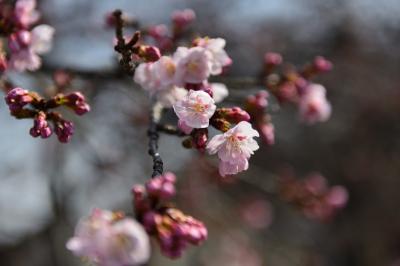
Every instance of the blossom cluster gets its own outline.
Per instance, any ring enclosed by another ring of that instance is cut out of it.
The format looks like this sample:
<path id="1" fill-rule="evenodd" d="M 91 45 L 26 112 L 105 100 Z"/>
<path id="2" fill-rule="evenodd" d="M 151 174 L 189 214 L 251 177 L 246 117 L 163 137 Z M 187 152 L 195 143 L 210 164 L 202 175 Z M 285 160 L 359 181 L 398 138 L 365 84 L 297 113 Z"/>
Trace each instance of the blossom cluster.
<path id="1" fill-rule="evenodd" d="M 55 30 L 51 26 L 44 24 L 36 25 L 40 17 L 40 13 L 36 9 L 36 0 L 17 0 L 14 5 L 10 5 L 5 2 L 0 2 L 1 29 L 0 36 L 6 38 L 7 46 L 1 48 L 0 53 L 0 71 L 13 70 L 21 72 L 26 70 L 33 71 L 39 69 L 41 65 L 41 58 L 38 56 L 50 51 L 52 45 L 52 41 Z"/>
<path id="2" fill-rule="evenodd" d="M 222 74 L 225 68 L 233 62 L 224 49 L 226 42 L 221 38 L 207 38 L 198 38 L 194 40 L 191 47 L 178 47 L 173 56 L 163 56 L 156 62 L 139 64 L 133 79 L 166 107 L 172 106 L 178 118 L 178 126 L 182 132 L 191 136 L 183 141 L 184 147 L 192 147 L 201 151 L 208 150 L 210 154 L 218 153 L 220 160 L 219 170 L 222 176 L 236 174 L 248 168 L 248 160 L 258 146 L 252 137 L 259 137 L 258 132 L 253 129 L 249 123 L 250 115 L 239 107 L 225 108 L 217 108 L 216 103 L 222 100 L 229 94 L 225 85 L 218 83 L 208 83 L 210 76 Z M 208 129 L 210 125 L 223 132 L 208 140 Z"/>
<path id="3" fill-rule="evenodd" d="M 166 201 L 170 200 L 175 194 L 175 186 L 176 178 L 173 173 L 168 172 L 162 175 L 157 176 L 147 182 L 145 186 L 138 185 L 134 186 L 132 190 L 134 197 L 134 203 L 136 216 L 149 234 L 155 236 L 159 242 L 162 253 L 171 258 L 176 258 L 180 257 L 189 244 L 198 245 L 202 243 L 207 237 L 207 230 L 203 223 L 190 216 L 186 215 L 181 211 L 171 206 Z"/>
<path id="4" fill-rule="evenodd" d="M 131 218 L 127 217 L 121 212 L 115 212 L 99 209 L 94 209 L 90 215 L 79 222 L 75 231 L 75 235 L 67 243 L 67 248 L 77 256 L 84 258 L 97 265 L 106 266 L 137 265 L 141 265 L 149 260 L 150 254 L 150 243 L 148 235 L 142 226 L 138 222 Z"/>
<path id="5" fill-rule="evenodd" d="M 36 93 L 17 87 L 9 91 L 4 99 L 9 107 L 11 115 L 19 119 L 25 118 L 29 118 L 33 119 L 33 126 L 30 130 L 30 135 L 36 137 L 47 138 L 51 136 L 53 132 L 57 135 L 59 141 L 63 143 L 69 142 L 74 132 L 74 125 L 71 121 L 65 120 L 59 112 L 49 111 L 60 106 L 65 106 L 74 111 L 78 115 L 82 115 L 90 111 L 90 107 L 87 103 L 83 94 L 79 92 L 73 92 L 65 95 L 65 94 L 60 93 L 48 100 L 46 100 Z M 53 122 L 53 128 L 50 127 L 50 122 Z"/>
<path id="6" fill-rule="evenodd" d="M 271 116 L 264 111 L 268 105 L 268 99 L 269 95 L 268 92 L 263 90 L 264 91 L 260 91 L 254 95 L 251 95 L 247 97 L 245 105 L 245 110 L 250 114 L 251 118 L 251 122 L 255 127 L 258 132 L 259 132 L 264 143 L 268 145 L 273 145 L 275 142 L 275 131 Z"/>
<path id="7" fill-rule="evenodd" d="M 264 74 L 265 84 L 268 89 L 282 104 L 289 102 L 297 104 L 299 111 L 299 120 L 308 124 L 327 121 L 330 117 L 331 113 L 331 106 L 326 97 L 326 90 L 324 86 L 312 82 L 312 78 L 322 73 L 329 72 L 332 68 L 332 63 L 321 56 L 316 57 L 312 63 L 306 65 L 301 69 L 297 69 L 292 66 L 285 66 L 281 74 L 276 72 L 276 68 L 283 63 L 282 55 L 275 53 L 266 53 L 264 60 L 265 65 L 264 70 Z"/>
<path id="8" fill-rule="evenodd" d="M 332 218 L 338 210 L 342 209 L 346 205 L 348 198 L 348 192 L 344 187 L 338 186 L 328 187 L 326 179 L 321 174 L 311 174 L 302 180 L 298 180 L 291 176 L 286 175 L 281 177 L 279 181 L 279 193 L 283 200 L 291 204 L 300 210 L 309 218 L 310 218 L 322 221 L 326 221 Z"/>
<path id="9" fill-rule="evenodd" d="M 153 96 L 154 94 L 165 107 L 170 107 L 176 102 L 184 97 L 190 89 L 195 90 L 203 90 L 212 95 L 213 89 L 216 88 L 218 96 L 226 94 L 226 89 L 220 84 L 210 84 L 207 79 L 213 75 L 220 75 L 225 67 L 229 66 L 232 62 L 224 49 L 226 41 L 220 38 L 215 39 L 209 38 L 198 38 L 193 43 L 193 47 L 178 47 L 175 53 L 171 56 L 162 56 L 157 62 L 144 63 L 140 64 L 135 71 L 134 80 Z"/>

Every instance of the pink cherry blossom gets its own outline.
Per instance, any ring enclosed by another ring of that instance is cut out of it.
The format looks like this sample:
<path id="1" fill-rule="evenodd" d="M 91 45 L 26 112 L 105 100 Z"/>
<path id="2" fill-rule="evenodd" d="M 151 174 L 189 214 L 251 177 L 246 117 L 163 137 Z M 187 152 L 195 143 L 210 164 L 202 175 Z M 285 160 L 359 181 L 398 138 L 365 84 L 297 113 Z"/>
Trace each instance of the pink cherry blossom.
<path id="1" fill-rule="evenodd" d="M 178 128 L 183 132 L 186 134 L 190 134 L 193 130 L 193 128 L 187 125 L 183 120 L 179 120 L 178 123 Z"/>
<path id="2" fill-rule="evenodd" d="M 143 63 L 138 66 L 135 72 L 134 81 L 140 85 L 144 90 L 148 91 L 151 96 L 155 96 L 160 103 L 165 107 L 170 107 L 176 102 L 186 96 L 187 92 L 185 89 L 177 86 L 175 86 L 175 78 L 176 66 L 174 62 L 171 57 L 163 56 L 157 62 L 151 63 Z"/>
<path id="3" fill-rule="evenodd" d="M 154 74 L 160 81 L 160 86 L 164 87 L 168 87 L 175 84 L 176 72 L 176 66 L 175 62 L 171 57 L 167 56 L 162 56 L 156 63 L 155 61 L 153 68 Z"/>
<path id="4" fill-rule="evenodd" d="M 149 239 L 147 234 L 142 226 L 134 220 L 130 218 L 123 218 L 120 214 L 100 209 L 94 209 L 89 217 L 81 221 L 76 228 L 75 236 L 70 239 L 67 243 L 67 248 L 72 251 L 75 255 L 85 257 L 97 265 L 106 266 L 135 265 L 139 265 L 145 263 L 149 259 L 150 251 Z"/>
<path id="5" fill-rule="evenodd" d="M 326 100 L 326 89 L 322 85 L 318 84 L 310 84 L 306 89 L 305 93 L 300 97 L 299 104 L 299 110 L 300 120 L 306 122 L 304 123 L 313 124 L 317 122 L 322 122 L 326 121 L 330 118 L 331 112 L 331 107 L 330 103 Z"/>
<path id="6" fill-rule="evenodd" d="M 209 94 L 203 91 L 196 91 L 190 90 L 188 94 L 181 100 L 177 102 L 173 105 L 174 110 L 180 120 L 190 127 L 197 128 L 207 128 L 209 125 L 209 120 L 216 110 L 216 106 L 213 100 Z"/>
<path id="7" fill-rule="evenodd" d="M 191 83 L 196 84 L 201 83 L 209 77 L 211 69 L 212 63 L 211 64 L 212 55 L 209 51 L 201 47 L 195 47 L 189 48 L 183 47 L 179 47 L 175 53 L 173 57 L 177 65 L 177 85 L 183 86 L 186 83 Z"/>
<path id="8" fill-rule="evenodd" d="M 9 67 L 14 70 L 21 72 L 22 72 L 26 70 L 33 71 L 39 69 L 41 65 L 41 58 L 35 53 L 31 50 L 29 49 L 24 49 L 17 52 L 12 53 L 10 57 L 9 63 Z"/>
<path id="9" fill-rule="evenodd" d="M 224 49 L 226 42 L 224 39 L 220 38 L 197 38 L 199 39 L 195 40 L 195 45 L 199 46 L 204 48 L 211 53 L 212 56 L 211 61 L 211 69 L 210 73 L 213 75 L 218 75 L 222 73 L 223 69 L 223 67 L 230 65 L 232 63 L 232 59 L 229 57 Z"/>
<path id="10" fill-rule="evenodd" d="M 140 64 L 139 64 L 135 71 L 134 77 L 134 81 L 139 84 L 142 88 L 152 94 L 156 91 L 159 86 L 158 82 L 160 82 L 155 78 L 153 69 L 154 65 L 154 63 L 142 63 Z"/>
<path id="11" fill-rule="evenodd" d="M 44 24 L 35 27 L 31 32 L 23 30 L 16 33 L 10 36 L 8 41 L 8 45 L 11 51 L 11 53 L 9 61 L 9 65 L 11 69 L 21 72 L 26 70 L 33 71 L 38 69 L 41 65 L 41 59 L 38 55 L 46 53 L 51 50 L 52 41 L 54 33 L 54 28 L 50 26 Z"/>
<path id="12" fill-rule="evenodd" d="M 211 139 L 207 145 L 207 149 L 210 154 L 218 153 L 220 160 L 219 171 L 221 176 L 232 175 L 248 169 L 248 160 L 250 157 L 259 147 L 257 143 L 253 138 L 255 137 L 259 137 L 259 133 L 251 127 L 251 124 L 243 120 L 234 127 L 223 134 L 218 134 Z"/>

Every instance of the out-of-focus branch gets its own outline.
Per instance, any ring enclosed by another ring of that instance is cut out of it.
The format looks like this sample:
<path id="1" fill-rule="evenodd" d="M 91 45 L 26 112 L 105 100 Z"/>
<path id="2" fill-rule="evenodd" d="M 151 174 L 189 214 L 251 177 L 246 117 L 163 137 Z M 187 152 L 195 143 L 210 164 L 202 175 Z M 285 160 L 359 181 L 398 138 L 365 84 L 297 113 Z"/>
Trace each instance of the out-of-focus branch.
<path id="1" fill-rule="evenodd" d="M 158 142 L 159 138 L 158 127 L 158 121 L 160 120 L 161 108 L 162 107 L 156 104 L 153 104 L 153 105 L 150 112 L 150 122 L 147 134 L 149 139 L 148 146 L 148 151 L 149 155 L 153 158 L 153 170 L 152 177 L 154 177 L 162 174 L 163 172 L 163 162 L 161 157 L 159 153 L 158 152 Z"/>

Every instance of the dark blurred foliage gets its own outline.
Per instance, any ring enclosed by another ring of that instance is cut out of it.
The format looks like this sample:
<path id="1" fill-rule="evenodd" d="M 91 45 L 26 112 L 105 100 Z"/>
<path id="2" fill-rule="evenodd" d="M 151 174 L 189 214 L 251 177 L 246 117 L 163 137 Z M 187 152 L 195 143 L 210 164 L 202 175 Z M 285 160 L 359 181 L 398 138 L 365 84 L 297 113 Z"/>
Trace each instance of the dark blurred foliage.
<path id="1" fill-rule="evenodd" d="M 180 261 L 170 261 L 161 257 L 155 245 L 151 265 L 207 265 L 350 266 L 371 266 L 394 265 L 400 257 L 400 137 L 400 91 L 399 2 L 395 0 L 376 1 L 360 0 L 210 1 L 74 1 L 48 0 L 40 2 L 47 21 L 56 27 L 57 33 L 54 50 L 46 59 L 45 69 L 72 68 L 83 70 L 106 71 L 115 65 L 112 47 L 112 32 L 104 30 L 102 18 L 107 11 L 120 7 L 147 23 L 167 22 L 173 9 L 189 7 L 196 11 L 198 19 L 194 29 L 204 35 L 227 38 L 227 50 L 235 62 L 228 76 L 243 76 L 256 75 L 263 64 L 261 59 L 265 51 L 281 52 L 287 60 L 299 64 L 309 61 L 316 55 L 322 55 L 332 60 L 335 66 L 333 71 L 319 80 L 325 84 L 333 107 L 333 116 L 329 122 L 310 127 L 299 124 L 294 109 L 285 108 L 273 116 L 276 129 L 276 145 L 261 148 L 251 160 L 250 170 L 233 180 L 220 180 L 213 160 L 179 148 L 180 140 L 169 136 L 162 137 L 160 148 L 169 170 L 176 171 L 179 178 L 178 205 L 206 223 L 211 237 L 204 246 L 193 249 Z M 72 143 L 66 146 L 52 141 L 41 141 L 28 137 L 28 125 L 8 117 L 6 108 L 2 105 L 1 159 L 0 212 L 0 264 L 7 266 L 29 265 L 34 266 L 81 265 L 64 247 L 76 221 L 94 206 L 131 211 L 130 185 L 142 182 L 150 175 L 151 165 L 146 153 L 145 136 L 146 115 L 143 111 L 147 106 L 145 96 L 128 78 L 105 79 L 101 76 L 76 79 L 77 84 L 90 98 L 94 110 L 77 125 L 77 134 Z M 333 184 L 342 184 L 348 188 L 350 196 L 348 206 L 328 224 L 309 220 L 271 192 L 274 178 L 288 165 L 300 177 L 314 171 L 320 172 Z M 37 90 L 50 84 L 47 70 L 34 74 L 13 77 L 17 83 L 26 84 Z M 258 88 L 238 88 L 233 86 L 229 103 L 239 103 L 241 97 Z"/>

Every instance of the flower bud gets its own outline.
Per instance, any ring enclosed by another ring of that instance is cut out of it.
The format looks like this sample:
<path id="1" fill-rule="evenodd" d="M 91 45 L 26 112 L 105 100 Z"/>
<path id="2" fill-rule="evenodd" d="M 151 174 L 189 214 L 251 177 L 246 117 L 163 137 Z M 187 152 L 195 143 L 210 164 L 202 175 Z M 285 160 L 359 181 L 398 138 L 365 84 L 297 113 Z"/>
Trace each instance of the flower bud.
<path id="1" fill-rule="evenodd" d="M 333 67 L 333 64 L 328 60 L 321 56 L 319 56 L 315 58 L 313 64 L 314 67 L 317 72 L 321 72 L 322 73 L 330 71 Z"/>
<path id="2" fill-rule="evenodd" d="M 281 54 L 272 52 L 269 52 L 264 55 L 264 61 L 266 65 L 276 66 L 281 64 L 283 60 Z"/>
<path id="3" fill-rule="evenodd" d="M 157 47 L 153 46 L 140 45 L 138 52 L 139 57 L 141 57 L 144 61 L 149 62 L 154 62 L 159 60 L 161 56 L 161 52 L 160 51 Z"/>
<path id="4" fill-rule="evenodd" d="M 202 128 L 200 129 L 194 129 L 192 133 L 193 140 L 193 144 L 195 148 L 201 151 L 202 151 L 206 148 L 206 144 L 208 139 L 208 132 L 207 128 Z"/>
<path id="5" fill-rule="evenodd" d="M 270 146 L 274 144 L 275 143 L 275 139 L 274 126 L 272 123 L 267 123 L 259 126 L 259 131 L 261 138 L 266 144 Z"/>
<path id="6" fill-rule="evenodd" d="M 17 111 L 21 109 L 27 104 L 33 102 L 34 98 L 30 95 L 28 90 L 26 90 L 17 87 L 8 92 L 5 98 L 5 100 L 11 112 Z"/>
<path id="7" fill-rule="evenodd" d="M 63 98 L 66 102 L 65 104 L 69 107 L 74 110 L 76 114 L 81 115 L 82 115 L 90 111 L 90 107 L 87 103 L 85 97 L 82 93 L 78 92 L 74 92 L 72 93 L 67 95 Z"/>
<path id="8" fill-rule="evenodd" d="M 55 126 L 54 130 L 60 142 L 65 143 L 69 142 L 71 139 L 74 132 L 74 124 L 71 122 L 66 120 L 60 119 L 56 122 L 55 121 Z"/>
<path id="9" fill-rule="evenodd" d="M 51 136 L 52 132 L 51 128 L 50 128 L 46 119 L 46 114 L 43 112 L 39 112 L 35 119 L 34 120 L 34 125 L 30 130 L 30 135 L 34 137 L 42 136 L 40 137 L 42 138 L 47 138 Z"/>
<path id="10" fill-rule="evenodd" d="M 175 27 L 179 29 L 183 29 L 190 25 L 195 19 L 196 17 L 196 15 L 194 11 L 190 9 L 186 9 L 182 10 L 178 10 L 173 13 L 171 19 L 172 17 L 172 23 L 173 21 Z"/>
<path id="11" fill-rule="evenodd" d="M 16 52 L 20 51 L 20 50 L 28 47 L 31 42 L 32 37 L 30 32 L 25 30 L 22 30 L 12 34 L 8 37 L 8 45 L 10 49 L 12 52 Z"/>

